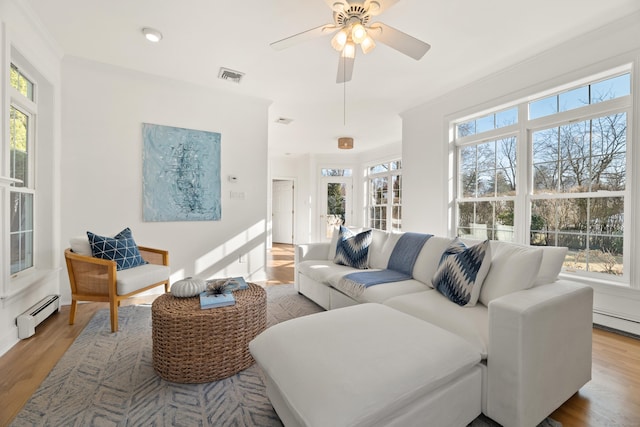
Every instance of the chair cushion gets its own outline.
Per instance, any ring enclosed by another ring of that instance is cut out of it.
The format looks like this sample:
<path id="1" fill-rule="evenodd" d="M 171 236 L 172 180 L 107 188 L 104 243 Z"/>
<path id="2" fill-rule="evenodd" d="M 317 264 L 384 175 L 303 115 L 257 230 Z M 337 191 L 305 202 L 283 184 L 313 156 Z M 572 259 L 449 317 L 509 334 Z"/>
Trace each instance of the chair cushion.
<path id="1" fill-rule="evenodd" d="M 126 228 L 113 237 L 99 236 L 87 230 L 87 234 L 93 257 L 116 261 L 118 271 L 139 266 L 147 263 L 142 257 L 139 251 L 136 243 L 129 228 Z"/>
<path id="2" fill-rule="evenodd" d="M 73 252 L 80 255 L 88 256 L 92 256 L 91 245 L 90 247 L 89 241 L 86 235 L 82 236 L 72 237 L 70 240 L 70 247 Z"/>
<path id="3" fill-rule="evenodd" d="M 153 264 L 146 264 L 123 270 L 118 272 L 117 275 L 116 285 L 118 295 L 124 295 L 139 290 L 152 284 L 168 280 L 170 275 L 170 267 L 168 266 Z"/>

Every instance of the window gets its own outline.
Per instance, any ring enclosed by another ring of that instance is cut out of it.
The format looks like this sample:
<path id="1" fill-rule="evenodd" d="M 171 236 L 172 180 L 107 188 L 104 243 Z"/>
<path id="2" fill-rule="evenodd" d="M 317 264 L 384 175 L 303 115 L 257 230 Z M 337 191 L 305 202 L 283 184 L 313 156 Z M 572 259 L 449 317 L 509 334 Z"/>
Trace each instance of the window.
<path id="1" fill-rule="evenodd" d="M 33 181 L 34 158 L 33 154 L 34 140 L 34 123 L 36 111 L 34 92 L 34 83 L 19 70 L 15 65 L 11 64 L 10 72 L 11 100 L 9 111 L 9 177 L 14 181 L 9 191 L 9 213 L 10 221 L 9 228 L 10 250 L 10 274 L 14 275 L 34 267 L 34 213 L 35 191 Z"/>
<path id="2" fill-rule="evenodd" d="M 337 176 L 351 177 L 352 175 L 352 169 L 336 169 L 322 168 L 321 171 L 321 176 L 324 177 L 339 177 Z"/>
<path id="3" fill-rule="evenodd" d="M 576 84 L 567 89 L 531 98 L 508 108 L 454 122 L 456 159 L 456 208 L 455 213 L 456 235 L 484 239 L 504 240 L 540 246 L 567 246 L 569 251 L 564 264 L 564 270 L 629 282 L 625 256 L 625 238 L 630 228 L 626 223 L 625 208 L 630 194 L 627 181 L 627 163 L 628 119 L 632 115 L 631 74 L 626 71 L 602 78 Z"/>
<path id="4" fill-rule="evenodd" d="M 401 161 L 397 160 L 386 163 L 377 164 L 369 167 L 365 170 L 366 194 L 366 199 L 365 206 L 367 221 L 369 227 L 382 230 L 397 231 L 401 231 L 402 205 L 402 184 Z"/>

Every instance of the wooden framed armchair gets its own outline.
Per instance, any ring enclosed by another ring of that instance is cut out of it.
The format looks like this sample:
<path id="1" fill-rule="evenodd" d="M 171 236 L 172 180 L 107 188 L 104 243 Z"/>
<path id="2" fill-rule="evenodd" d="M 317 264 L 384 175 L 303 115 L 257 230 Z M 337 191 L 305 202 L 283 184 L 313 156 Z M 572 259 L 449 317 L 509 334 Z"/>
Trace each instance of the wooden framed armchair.
<path id="1" fill-rule="evenodd" d="M 111 326 L 112 333 L 118 331 L 118 308 L 122 300 L 164 284 L 165 292 L 169 291 L 170 284 L 169 280 L 170 272 L 168 251 L 146 247 L 138 246 L 138 250 L 147 264 L 123 270 L 118 271 L 115 261 L 75 253 L 69 248 L 65 250 L 65 257 L 71 289 L 72 299 L 69 318 L 69 324 L 74 324 L 78 301 L 92 301 L 109 302 Z"/>

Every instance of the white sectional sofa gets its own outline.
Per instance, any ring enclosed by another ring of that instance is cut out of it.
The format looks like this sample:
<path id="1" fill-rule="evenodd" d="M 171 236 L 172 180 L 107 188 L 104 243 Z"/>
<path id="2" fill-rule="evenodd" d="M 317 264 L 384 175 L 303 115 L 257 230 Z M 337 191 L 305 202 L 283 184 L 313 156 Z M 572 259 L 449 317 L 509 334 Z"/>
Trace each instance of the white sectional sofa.
<path id="1" fill-rule="evenodd" d="M 418 254 L 410 279 L 372 286 L 357 295 L 343 285 L 342 276 L 360 270 L 334 263 L 336 236 L 332 242 L 297 245 L 295 256 L 295 287 L 301 293 L 328 310 L 366 303 L 380 303 L 453 333 L 472 345 L 481 358 L 482 383 L 481 402 L 483 413 L 504 426 L 535 426 L 591 379 L 591 353 L 593 290 L 589 287 L 572 281 L 557 280 L 567 248 L 531 247 L 496 241 L 489 242 L 491 263 L 476 304 L 472 306 L 460 306 L 433 288 L 431 281 L 444 252 L 454 239 L 434 236 L 428 239 Z M 372 270 L 385 269 L 395 246 L 402 234 L 392 234 L 373 230 L 368 255 L 368 267 Z"/>

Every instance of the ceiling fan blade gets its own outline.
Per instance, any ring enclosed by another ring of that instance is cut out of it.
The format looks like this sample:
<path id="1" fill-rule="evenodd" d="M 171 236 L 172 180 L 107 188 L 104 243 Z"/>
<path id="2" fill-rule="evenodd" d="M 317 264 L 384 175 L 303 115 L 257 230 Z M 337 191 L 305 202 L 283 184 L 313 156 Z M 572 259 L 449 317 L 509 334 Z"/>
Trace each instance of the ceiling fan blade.
<path id="1" fill-rule="evenodd" d="M 413 37 L 388 25 L 378 22 L 371 24 L 370 29 L 373 31 L 368 31 L 372 38 L 409 56 L 417 60 L 421 59 L 431 46 L 427 43 Z"/>
<path id="2" fill-rule="evenodd" d="M 329 34 L 337 29 L 337 26 L 333 24 L 327 24 L 299 33 L 277 41 L 270 44 L 271 47 L 277 50 L 282 50 L 290 47 L 296 44 L 315 38 Z"/>
<path id="3" fill-rule="evenodd" d="M 339 58 L 339 62 L 336 83 L 342 83 L 350 81 L 352 77 L 355 58 L 355 56 L 352 58 L 346 57 L 340 54 Z"/>
<path id="4" fill-rule="evenodd" d="M 378 15 L 386 10 L 400 1 L 401 0 L 366 0 L 364 5 L 368 10 L 370 15 L 374 16 Z M 328 2 L 332 0 L 326 0 Z"/>

